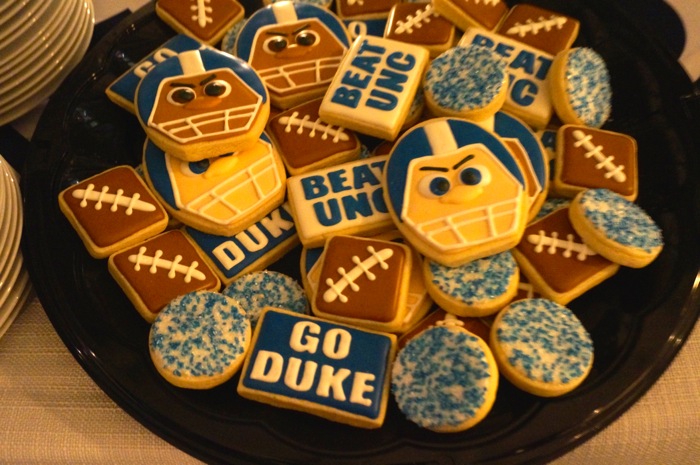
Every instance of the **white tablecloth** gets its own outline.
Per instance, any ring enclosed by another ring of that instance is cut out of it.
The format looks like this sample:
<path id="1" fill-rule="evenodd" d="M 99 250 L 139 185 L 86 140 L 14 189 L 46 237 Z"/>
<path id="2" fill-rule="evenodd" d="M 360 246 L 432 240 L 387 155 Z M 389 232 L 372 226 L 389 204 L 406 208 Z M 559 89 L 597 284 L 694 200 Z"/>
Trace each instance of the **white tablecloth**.
<path id="1" fill-rule="evenodd" d="M 33 296 L 0 343 L 0 464 L 51 464 L 88 465 L 108 463 L 113 464 L 174 464 L 183 465 L 200 462 L 162 440 L 128 415 L 103 393 L 82 369 L 63 344 L 50 323 L 39 301 Z M 700 332 L 696 327 L 677 357 L 657 383 L 631 408 L 607 428 L 582 445 L 553 462 L 557 465 L 582 464 L 643 464 L 694 465 L 700 462 Z M 695 1 L 669 0 L 680 13 L 690 34 L 681 61 L 693 80 L 700 78 L 700 12 Z M 131 0 L 125 1 L 95 0 L 97 22 L 128 7 L 135 9 L 147 0 Z M 29 114 L 27 127 L 35 116 Z"/>

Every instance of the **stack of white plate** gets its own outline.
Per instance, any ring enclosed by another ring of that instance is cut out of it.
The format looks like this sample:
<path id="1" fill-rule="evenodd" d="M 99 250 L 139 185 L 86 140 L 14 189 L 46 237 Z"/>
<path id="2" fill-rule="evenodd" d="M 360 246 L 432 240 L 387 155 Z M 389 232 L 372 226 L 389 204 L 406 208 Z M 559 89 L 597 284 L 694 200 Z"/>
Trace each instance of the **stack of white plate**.
<path id="1" fill-rule="evenodd" d="M 54 92 L 72 69 L 78 64 L 87 50 L 94 27 L 94 15 L 92 0 L 1 0 L 0 5 L 0 126 L 20 117 L 35 107 Z"/>
<path id="2" fill-rule="evenodd" d="M 0 155 L 0 338 L 4 334 L 20 312 L 31 290 L 31 285 L 20 248 L 20 241 L 23 225 L 23 211 L 18 178 L 16 173 L 6 160 Z"/>

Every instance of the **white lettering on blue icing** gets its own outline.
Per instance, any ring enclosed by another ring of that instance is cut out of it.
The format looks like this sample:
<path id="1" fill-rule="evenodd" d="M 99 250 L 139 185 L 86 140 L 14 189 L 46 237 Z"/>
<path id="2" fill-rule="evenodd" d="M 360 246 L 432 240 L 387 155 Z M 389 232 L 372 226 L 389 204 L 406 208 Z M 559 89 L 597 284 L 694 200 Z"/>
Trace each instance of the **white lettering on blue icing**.
<path id="1" fill-rule="evenodd" d="M 249 366 L 240 381 L 245 387 L 275 396 L 276 401 L 294 401 L 299 399 L 373 419 L 379 416 L 382 406 L 384 384 L 388 371 L 387 365 L 393 342 L 389 336 L 284 312 L 269 309 L 260 323 L 255 347 L 251 349 Z"/>

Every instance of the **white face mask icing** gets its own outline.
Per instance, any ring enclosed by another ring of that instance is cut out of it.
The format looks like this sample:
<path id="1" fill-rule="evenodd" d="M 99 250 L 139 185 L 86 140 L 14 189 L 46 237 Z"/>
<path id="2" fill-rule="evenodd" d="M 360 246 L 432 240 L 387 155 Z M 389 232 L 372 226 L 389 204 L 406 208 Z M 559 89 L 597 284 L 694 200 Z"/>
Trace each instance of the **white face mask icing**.
<path id="1" fill-rule="evenodd" d="M 342 57 L 329 57 L 294 63 L 260 71 L 258 73 L 268 89 L 272 92 L 280 94 L 286 91 L 299 90 L 331 82 L 333 74 L 327 71 L 337 69 L 342 61 Z M 280 82 L 283 78 L 285 85 L 281 85 Z M 313 78 L 311 81 L 308 80 L 309 76 Z M 324 74 L 329 77 L 323 78 Z"/>

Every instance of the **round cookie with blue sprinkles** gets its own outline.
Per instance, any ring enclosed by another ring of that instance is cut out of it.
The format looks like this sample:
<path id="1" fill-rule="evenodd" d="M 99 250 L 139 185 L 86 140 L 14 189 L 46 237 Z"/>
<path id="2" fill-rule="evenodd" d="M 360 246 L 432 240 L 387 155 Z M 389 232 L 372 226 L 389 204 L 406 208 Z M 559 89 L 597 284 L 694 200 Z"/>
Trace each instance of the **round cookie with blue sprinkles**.
<path id="1" fill-rule="evenodd" d="M 490 411 L 495 400 L 499 379 L 499 374 L 495 360 L 487 344 L 479 337 L 461 327 L 455 317 L 451 317 L 425 330 L 410 340 L 398 353 L 393 364 L 391 377 L 392 391 L 399 408 L 408 419 L 421 427 L 437 432 L 460 432 L 472 427 L 484 419 Z"/>
<path id="2" fill-rule="evenodd" d="M 610 116 L 612 107 L 612 89 L 609 72 L 603 57 L 594 50 L 587 47 L 576 47 L 561 52 L 554 58 L 548 77 L 553 107 L 560 120 L 565 123 L 583 125 L 590 127 L 599 128 L 607 121 Z"/>
<path id="3" fill-rule="evenodd" d="M 196 291 L 181 296 L 173 300 L 158 314 L 151 327 L 149 337 L 149 353 L 156 369 L 167 381 L 178 387 L 194 389 L 209 389 L 228 381 L 243 364 L 251 338 L 251 325 L 242 306 L 234 300 L 219 293 L 207 291 Z"/>
<path id="4" fill-rule="evenodd" d="M 502 308 L 514 298 L 517 292 L 519 281 L 519 268 L 511 252 L 507 250 L 500 253 L 483 258 L 474 260 L 464 265 L 453 267 L 445 266 L 431 260 L 425 260 L 423 267 L 426 287 L 431 297 L 441 308 L 458 316 L 473 317 L 481 317 L 493 314 Z"/>
<path id="5" fill-rule="evenodd" d="M 490 345 L 501 374 L 514 385 L 522 390 L 538 396 L 551 397 L 564 395 L 579 386 L 587 376 L 593 364 L 594 352 L 592 339 L 580 321 L 570 309 L 548 299 L 536 298 L 521 300 L 511 303 L 498 314 L 491 327 Z"/>
<path id="6" fill-rule="evenodd" d="M 283 309 L 302 314 L 308 314 L 309 305 L 307 297 L 302 286 L 292 277 L 280 272 L 268 270 L 263 270 L 242 275 L 223 289 L 222 293 L 240 302 L 246 310 L 248 316 L 253 326 L 255 326 L 264 307 L 271 307 Z"/>
<path id="7" fill-rule="evenodd" d="M 477 122 L 489 119 L 502 107 L 507 98 L 508 78 L 506 62 L 500 55 L 488 48 L 477 45 L 451 47 L 431 61 L 424 77 L 423 86 L 427 107 L 434 116 L 444 116 L 461 117 Z"/>
<path id="8" fill-rule="evenodd" d="M 569 208 L 569 217 L 573 227 L 590 248 L 609 260 L 620 265 L 635 268 L 641 268 L 651 263 L 659 254 L 663 248 L 664 243 L 662 231 L 653 219 L 638 205 L 626 199 L 619 194 L 607 189 L 589 189 L 578 194 L 573 200 Z"/>

